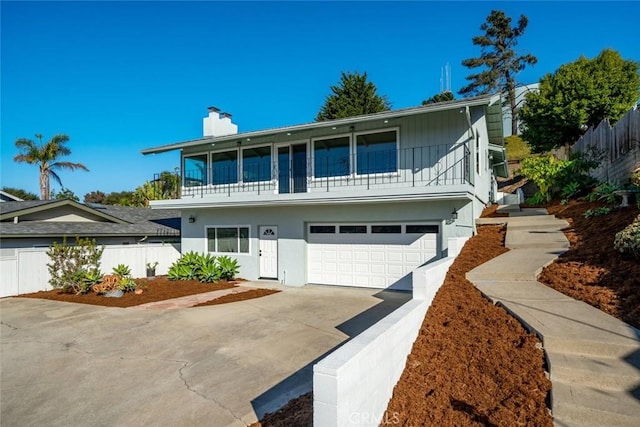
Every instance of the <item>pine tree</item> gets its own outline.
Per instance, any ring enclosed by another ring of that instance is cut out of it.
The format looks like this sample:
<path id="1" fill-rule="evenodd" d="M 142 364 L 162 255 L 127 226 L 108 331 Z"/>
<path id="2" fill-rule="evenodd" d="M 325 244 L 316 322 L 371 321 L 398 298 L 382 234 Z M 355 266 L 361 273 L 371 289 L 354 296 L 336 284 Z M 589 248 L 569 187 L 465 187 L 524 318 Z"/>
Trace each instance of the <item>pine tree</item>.
<path id="1" fill-rule="evenodd" d="M 465 77 L 471 82 L 457 93 L 464 95 L 480 95 L 499 92 L 506 93 L 509 106 L 511 110 L 512 134 L 517 135 L 516 75 L 528 65 L 533 65 L 537 64 L 537 58 L 531 54 L 519 55 L 514 49 L 518 42 L 518 38 L 523 34 L 528 24 L 527 16 L 521 15 L 516 27 L 511 27 L 511 18 L 506 16 L 504 12 L 497 10 L 492 10 L 487 19 L 479 28 L 486 33 L 480 36 L 473 37 L 472 41 L 474 45 L 481 47 L 481 56 L 477 58 L 470 58 L 462 61 L 463 66 L 473 69 L 486 66 L 485 70 Z"/>
<path id="2" fill-rule="evenodd" d="M 378 95 L 376 87 L 373 83 L 367 81 L 367 73 L 360 75 L 359 73 L 341 72 L 341 79 L 339 84 L 331 87 L 332 94 L 327 97 L 316 118 L 316 121 L 320 121 L 343 118 L 385 111 L 390 110 L 390 104 L 385 96 Z"/>

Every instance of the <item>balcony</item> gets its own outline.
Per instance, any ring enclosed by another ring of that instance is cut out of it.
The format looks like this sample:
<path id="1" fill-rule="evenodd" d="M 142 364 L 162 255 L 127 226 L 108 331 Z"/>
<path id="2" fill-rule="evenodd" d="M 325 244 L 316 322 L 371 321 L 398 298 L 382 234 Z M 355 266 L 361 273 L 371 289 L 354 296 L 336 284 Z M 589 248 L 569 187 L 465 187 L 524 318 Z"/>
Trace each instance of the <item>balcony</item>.
<path id="1" fill-rule="evenodd" d="M 208 162 L 193 169 L 187 169 L 173 180 L 182 182 L 179 199 L 206 198 L 220 200 L 256 198 L 265 199 L 341 197 L 349 197 L 354 194 L 358 195 L 406 192 L 414 194 L 447 191 L 450 187 L 473 186 L 470 150 L 465 144 L 445 144 L 386 151 L 364 150 L 357 154 L 315 151 L 314 155 L 307 155 L 306 145 L 295 146 L 277 147 L 275 156 L 237 160 L 232 157 L 218 161 L 212 165 Z M 167 180 L 165 174 L 156 174 L 153 181 L 156 186 L 163 186 Z"/>

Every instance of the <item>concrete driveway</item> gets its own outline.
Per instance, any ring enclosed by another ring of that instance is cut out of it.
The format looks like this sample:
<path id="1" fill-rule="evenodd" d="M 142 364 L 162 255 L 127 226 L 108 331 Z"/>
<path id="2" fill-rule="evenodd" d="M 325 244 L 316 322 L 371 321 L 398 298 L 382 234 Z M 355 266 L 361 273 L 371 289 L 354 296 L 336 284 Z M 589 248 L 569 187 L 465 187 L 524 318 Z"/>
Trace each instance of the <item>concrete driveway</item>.
<path id="1" fill-rule="evenodd" d="M 265 413 L 275 410 L 291 399 L 312 389 L 312 364 L 349 338 L 359 333 L 407 301 L 411 294 L 376 290 L 319 286 L 307 286 L 302 288 L 279 287 L 283 292 L 258 299 L 215 306 L 172 310 L 143 310 L 111 308 L 33 299 L 11 298 L 0 300 L 1 344 L 0 421 L 3 426 L 45 425 L 50 426 L 244 426 L 254 422 Z"/>

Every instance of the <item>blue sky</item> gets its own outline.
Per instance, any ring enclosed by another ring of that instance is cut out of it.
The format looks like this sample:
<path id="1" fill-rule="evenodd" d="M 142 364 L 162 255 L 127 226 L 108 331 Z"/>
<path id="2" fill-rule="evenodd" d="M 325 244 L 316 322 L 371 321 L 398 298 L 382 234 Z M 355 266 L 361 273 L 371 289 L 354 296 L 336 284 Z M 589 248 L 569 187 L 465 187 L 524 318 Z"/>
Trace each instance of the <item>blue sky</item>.
<path id="1" fill-rule="evenodd" d="M 521 13 L 529 17 L 529 25 L 518 45 L 519 51 L 535 54 L 540 62 L 517 76 L 522 83 L 535 83 L 544 75 L 581 56 L 594 57 L 604 48 L 617 49 L 625 59 L 640 60 L 637 28 L 640 2 L 544 2 L 522 1 L 500 2 L 150 2 L 1 2 L 1 55 L 1 163 L 0 186 L 18 187 L 38 194 L 38 167 L 13 162 L 15 139 L 42 134 L 46 140 L 56 133 L 68 133 L 72 155 L 62 160 L 84 163 L 91 172 L 61 172 L 63 184 L 81 197 L 93 190 L 106 192 L 130 190 L 153 178 L 153 173 L 179 166 L 179 151 L 150 156 L 140 155 L 141 149 L 200 137 L 208 106 L 216 106 L 232 114 L 240 132 L 311 122 L 343 70 L 366 72 L 380 93 L 387 96 L 394 109 L 414 106 L 440 91 L 441 67 L 450 63 L 454 93 L 462 87 L 470 70 L 461 66 L 461 60 L 481 54 L 471 41 L 492 9 L 503 10 L 516 21 Z"/>

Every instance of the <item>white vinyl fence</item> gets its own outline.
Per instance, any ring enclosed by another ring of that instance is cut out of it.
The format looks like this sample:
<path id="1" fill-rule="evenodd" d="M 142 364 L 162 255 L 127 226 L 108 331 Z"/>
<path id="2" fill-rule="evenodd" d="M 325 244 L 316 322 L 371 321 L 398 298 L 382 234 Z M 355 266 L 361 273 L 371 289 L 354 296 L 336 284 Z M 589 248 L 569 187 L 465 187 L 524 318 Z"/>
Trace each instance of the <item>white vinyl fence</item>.
<path id="1" fill-rule="evenodd" d="M 0 297 L 5 297 L 51 289 L 49 284 L 50 276 L 48 272 L 47 265 L 50 261 L 46 253 L 49 248 L 2 248 L 0 252 Z M 101 260 L 101 271 L 106 274 L 110 273 L 112 268 L 120 264 L 124 264 L 130 267 L 133 277 L 146 277 L 146 263 L 158 262 L 156 269 L 156 274 L 166 274 L 171 264 L 180 257 L 180 244 L 156 243 L 143 245 L 106 245 Z"/>

